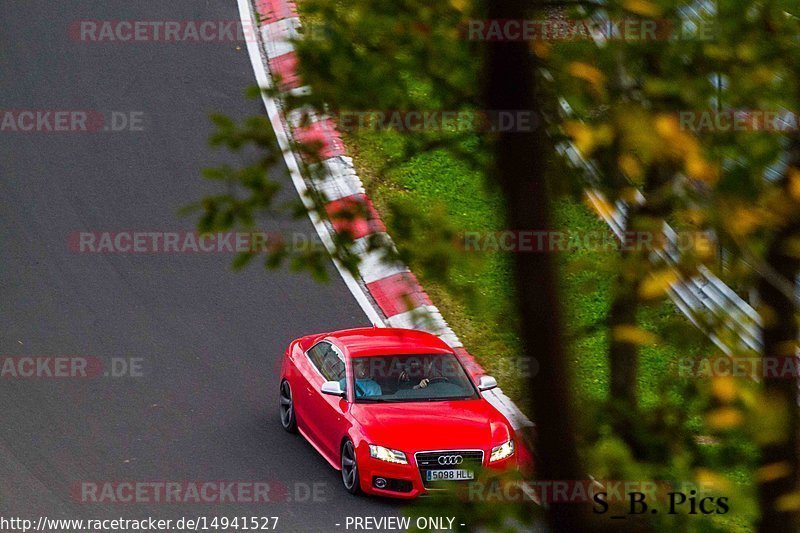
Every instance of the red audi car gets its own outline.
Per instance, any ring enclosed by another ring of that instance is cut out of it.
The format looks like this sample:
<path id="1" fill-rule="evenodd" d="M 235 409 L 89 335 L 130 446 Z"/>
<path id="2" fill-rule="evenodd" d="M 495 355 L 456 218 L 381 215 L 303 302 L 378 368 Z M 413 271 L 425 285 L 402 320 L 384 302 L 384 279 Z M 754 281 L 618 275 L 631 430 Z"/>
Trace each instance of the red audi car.
<path id="1" fill-rule="evenodd" d="M 506 418 L 481 395 L 498 385 L 492 377 L 484 376 L 475 384 L 451 348 L 437 337 L 420 331 L 385 328 L 363 328 L 303 337 L 291 343 L 283 358 L 280 386 L 280 417 L 283 428 L 290 432 L 299 431 L 334 468 L 341 471 L 343 486 L 354 495 L 361 492 L 399 498 L 414 498 L 428 491 L 443 488 L 444 483 L 474 480 L 481 470 L 517 469 L 514 431 Z"/>

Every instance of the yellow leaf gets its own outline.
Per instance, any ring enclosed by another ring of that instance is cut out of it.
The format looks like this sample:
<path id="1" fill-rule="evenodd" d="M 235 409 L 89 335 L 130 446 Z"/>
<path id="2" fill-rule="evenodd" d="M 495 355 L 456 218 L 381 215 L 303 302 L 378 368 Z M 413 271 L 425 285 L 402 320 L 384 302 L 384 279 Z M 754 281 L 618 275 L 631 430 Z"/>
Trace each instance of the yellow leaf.
<path id="1" fill-rule="evenodd" d="M 684 215 L 687 221 L 691 224 L 696 226 L 700 226 L 705 222 L 706 218 L 706 214 L 703 210 L 695 208 L 690 208 L 685 211 Z"/>
<path id="2" fill-rule="evenodd" d="M 627 0 L 622 4 L 626 10 L 644 17 L 656 17 L 660 15 L 661 11 L 659 7 L 653 3 L 646 0 Z"/>
<path id="3" fill-rule="evenodd" d="M 642 281 L 639 291 L 640 297 L 644 299 L 654 299 L 663 295 L 669 287 L 679 280 L 678 273 L 671 269 L 667 269 L 654 273 Z"/>
<path id="4" fill-rule="evenodd" d="M 800 201 L 800 169 L 795 168 L 791 168 L 788 173 L 789 175 L 789 191 L 792 198 L 796 201 Z"/>
<path id="5" fill-rule="evenodd" d="M 743 418 L 742 414 L 739 410 L 728 407 L 717 409 L 707 414 L 707 422 L 710 427 L 723 430 L 732 428 L 741 425 Z"/>
<path id="6" fill-rule="evenodd" d="M 628 178 L 632 180 L 640 180 L 643 175 L 643 170 L 637 158 L 630 154 L 625 154 L 619 157 L 618 163 L 619 167 Z"/>
<path id="7" fill-rule="evenodd" d="M 470 6 L 470 0 L 450 0 L 450 4 L 457 10 L 461 12 L 465 12 L 469 10 Z"/>
<path id="8" fill-rule="evenodd" d="M 726 218 L 727 227 L 733 236 L 747 236 L 755 231 L 761 223 L 761 218 L 758 212 L 754 209 L 742 206 L 734 209 Z"/>
<path id="9" fill-rule="evenodd" d="M 598 126 L 595 130 L 595 134 L 598 144 L 603 145 L 608 145 L 612 143 L 614 139 L 614 129 L 610 124 L 603 123 Z"/>
<path id="10" fill-rule="evenodd" d="M 781 496 L 776 502 L 776 509 L 781 512 L 792 512 L 800 510 L 800 492 L 794 492 Z"/>
<path id="11" fill-rule="evenodd" d="M 724 477 L 715 471 L 705 468 L 701 468 L 696 471 L 696 480 L 702 489 L 707 490 L 711 490 L 719 492 L 727 492 L 730 486 L 730 482 Z"/>
<path id="12" fill-rule="evenodd" d="M 549 58 L 551 53 L 552 47 L 550 43 L 535 39 L 531 40 L 531 48 L 534 54 L 541 59 L 545 59 Z"/>
<path id="13" fill-rule="evenodd" d="M 593 152 L 596 145 L 595 135 L 592 129 L 588 126 L 580 122 L 574 121 L 568 121 L 564 126 L 567 134 L 572 138 L 576 148 L 583 156 L 589 156 Z"/>
<path id="14" fill-rule="evenodd" d="M 712 391 L 713 395 L 723 402 L 729 403 L 735 400 L 738 393 L 735 380 L 729 376 L 715 378 L 712 383 Z"/>
<path id="15" fill-rule="evenodd" d="M 763 65 L 758 67 L 752 72 L 751 76 L 751 80 L 754 84 L 759 85 L 765 85 L 774 81 L 777 75 L 773 70 Z"/>
<path id="16" fill-rule="evenodd" d="M 711 184 L 713 184 L 717 182 L 719 178 L 719 173 L 716 167 L 701 157 L 699 153 L 692 152 L 687 156 L 685 168 L 688 175 L 693 178 Z"/>
<path id="17" fill-rule="evenodd" d="M 665 114 L 659 114 L 655 120 L 655 128 L 657 133 L 661 136 L 667 139 L 673 139 L 679 137 L 681 134 L 680 124 L 676 116 Z"/>
<path id="18" fill-rule="evenodd" d="M 704 210 L 694 207 L 690 207 L 679 211 L 678 211 L 676 215 L 680 221 L 697 228 L 703 226 L 708 218 Z"/>
<path id="19" fill-rule="evenodd" d="M 574 62 L 569 65 L 568 70 L 569 74 L 577 78 L 582 79 L 590 83 L 593 87 L 599 91 L 602 89 L 605 81 L 605 75 L 600 70 L 593 66 L 582 62 Z"/>
<path id="20" fill-rule="evenodd" d="M 620 192 L 620 198 L 628 203 L 634 203 L 639 201 L 640 197 L 640 193 L 638 189 L 634 187 L 624 187 Z"/>
<path id="21" fill-rule="evenodd" d="M 755 473 L 755 478 L 760 482 L 769 482 L 781 478 L 789 476 L 792 471 L 791 465 L 787 462 L 781 462 L 777 463 L 774 463 L 760 467 Z"/>
<path id="22" fill-rule="evenodd" d="M 656 343 L 658 339 L 658 337 L 652 333 L 632 325 L 621 325 L 614 328 L 612 332 L 612 336 L 615 341 L 625 343 L 637 345 L 650 345 Z"/>
<path id="23" fill-rule="evenodd" d="M 743 61 L 750 62 L 756 59 L 757 55 L 757 48 L 751 44 L 745 43 L 741 43 L 736 48 L 736 53 L 737 57 Z"/>

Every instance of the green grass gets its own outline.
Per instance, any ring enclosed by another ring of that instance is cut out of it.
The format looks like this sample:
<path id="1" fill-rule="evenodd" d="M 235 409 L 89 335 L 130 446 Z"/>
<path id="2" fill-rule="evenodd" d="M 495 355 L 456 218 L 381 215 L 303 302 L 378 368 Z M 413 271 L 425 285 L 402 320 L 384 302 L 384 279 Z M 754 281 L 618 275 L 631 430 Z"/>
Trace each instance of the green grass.
<path id="1" fill-rule="evenodd" d="M 572 359 L 578 396 L 584 401 L 599 402 L 606 398 L 609 386 L 609 372 L 607 359 L 608 337 L 604 323 L 609 313 L 611 290 L 616 266 L 614 253 L 597 250 L 575 250 L 560 256 L 562 297 L 564 298 L 566 324 L 572 340 Z M 653 304 L 643 305 L 639 314 L 639 327 L 656 335 L 658 341 L 640 349 L 639 396 L 642 407 L 655 407 L 660 400 L 657 394 L 658 385 L 674 372 L 674 366 L 679 359 L 712 351 L 707 340 L 687 322 L 670 301 L 660 301 Z M 564 231 L 594 234 L 608 230 L 605 224 L 586 206 L 573 200 L 564 199 L 557 202 L 555 211 L 556 225 Z"/>
<path id="2" fill-rule="evenodd" d="M 443 206 L 454 226 L 464 231 L 494 231 L 502 228 L 502 204 L 498 195 L 488 190 L 481 175 L 444 152 L 423 154 L 380 176 L 378 171 L 388 159 L 397 156 L 399 149 L 397 138 L 385 133 L 366 132 L 357 134 L 348 139 L 360 174 L 379 211 L 384 213 L 388 204 L 398 198 L 410 198 L 426 212 Z M 510 257 L 499 253 L 482 253 L 477 267 L 457 269 L 451 275 L 456 282 L 472 286 L 480 296 L 475 302 L 421 274 L 420 280 L 466 347 L 488 371 L 497 376 L 505 391 L 514 399 L 520 399 L 525 383 L 512 362 L 519 349 L 519 343 L 512 331 L 513 313 L 509 302 L 513 301 L 513 290 L 510 283 Z M 582 401 L 596 402 L 604 399 L 608 391 L 607 336 L 603 324 L 608 315 L 615 254 L 603 251 L 575 250 L 558 256 L 565 321 L 570 336 L 576 396 Z M 642 349 L 639 387 L 643 406 L 657 403 L 656 385 L 666 374 L 677 358 L 690 356 L 708 348 L 698 336 L 686 335 L 690 341 L 679 344 L 662 342 Z M 560 199 L 554 209 L 556 228 L 570 232 L 608 232 L 607 226 L 583 204 L 573 199 Z M 663 338 L 678 324 L 688 325 L 670 302 L 662 302 L 641 310 L 640 326 Z M 411 264 L 412 270 L 423 273 Z"/>

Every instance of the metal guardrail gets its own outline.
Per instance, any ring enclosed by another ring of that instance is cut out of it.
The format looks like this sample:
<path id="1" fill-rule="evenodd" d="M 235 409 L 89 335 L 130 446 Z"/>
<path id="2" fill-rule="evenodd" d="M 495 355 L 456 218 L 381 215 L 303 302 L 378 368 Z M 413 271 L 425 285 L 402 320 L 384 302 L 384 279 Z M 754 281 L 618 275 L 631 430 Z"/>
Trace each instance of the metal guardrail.
<path id="1" fill-rule="evenodd" d="M 689 279 L 682 277 L 670 287 L 668 293 L 677 307 L 693 324 L 704 332 L 715 345 L 727 355 L 755 352 L 761 353 L 763 344 L 761 332 L 762 326 L 760 316 L 752 307 L 706 267 L 702 265 L 695 276 Z M 608 203 L 602 193 L 595 188 L 600 181 L 600 173 L 593 163 L 583 158 L 572 142 L 562 142 L 556 149 L 583 175 L 590 187 L 586 192 L 588 199 L 618 238 L 623 238 L 625 230 L 627 205 L 623 202 L 617 202 L 612 213 L 607 209 Z M 666 222 L 663 231 L 667 242 L 665 248 L 655 253 L 656 258 L 677 270 L 680 260 L 678 234 Z M 685 5 L 681 12 L 684 22 L 693 25 L 716 13 L 716 6 L 712 0 L 696 0 Z M 568 101 L 562 98 L 559 102 L 562 112 L 567 116 L 574 115 Z M 605 21 L 603 13 L 596 13 L 595 20 Z"/>
<path id="2" fill-rule="evenodd" d="M 706 267 L 701 266 L 695 276 L 689 279 L 682 277 L 670 286 L 668 294 L 678 308 L 693 324 L 704 332 L 715 345 L 727 355 L 755 352 L 760 353 L 763 345 L 761 334 L 761 323 L 759 315 L 752 307 Z M 611 213 L 605 206 L 609 205 L 601 192 L 592 187 L 586 190 L 587 197 L 618 238 L 622 238 L 625 233 L 627 204 L 619 201 Z M 572 143 L 564 142 L 557 147 L 559 152 L 578 170 L 582 172 L 589 183 L 594 184 L 599 182 L 599 172 L 593 164 L 583 158 Z M 655 252 L 656 256 L 666 264 L 677 269 L 680 259 L 677 233 L 666 222 L 663 229 L 667 244 L 664 249 Z"/>

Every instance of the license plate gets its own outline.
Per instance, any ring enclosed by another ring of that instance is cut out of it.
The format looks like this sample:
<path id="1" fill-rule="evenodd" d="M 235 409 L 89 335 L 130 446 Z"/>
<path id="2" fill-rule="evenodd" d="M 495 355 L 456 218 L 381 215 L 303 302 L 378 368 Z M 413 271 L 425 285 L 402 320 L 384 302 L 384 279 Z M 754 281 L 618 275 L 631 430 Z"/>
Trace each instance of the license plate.
<path id="1" fill-rule="evenodd" d="M 460 469 L 452 469 L 448 470 L 426 470 L 426 481 L 439 481 L 446 480 L 450 481 L 469 480 L 474 479 L 474 472 L 470 470 Z"/>

